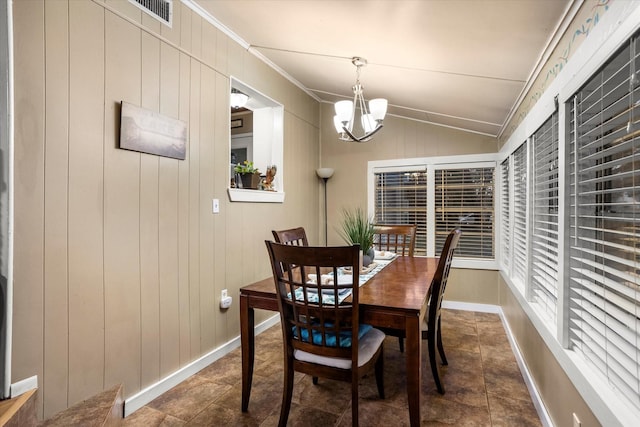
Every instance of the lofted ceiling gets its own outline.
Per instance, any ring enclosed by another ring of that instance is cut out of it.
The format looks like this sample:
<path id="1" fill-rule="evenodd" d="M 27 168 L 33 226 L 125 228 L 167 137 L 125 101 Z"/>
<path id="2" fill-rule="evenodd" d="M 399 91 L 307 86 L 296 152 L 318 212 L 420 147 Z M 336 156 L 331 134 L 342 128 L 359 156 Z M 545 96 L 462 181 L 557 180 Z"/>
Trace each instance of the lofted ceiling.
<path id="1" fill-rule="evenodd" d="M 356 56 L 365 58 L 369 64 L 361 70 L 361 79 L 366 99 L 382 97 L 389 100 L 389 114 L 491 136 L 499 136 L 563 30 L 569 16 L 583 1 L 573 0 L 190 0 L 209 14 L 247 48 L 264 58 L 322 103 L 353 98 L 352 88 L 356 78 L 356 68 L 350 60 Z"/>

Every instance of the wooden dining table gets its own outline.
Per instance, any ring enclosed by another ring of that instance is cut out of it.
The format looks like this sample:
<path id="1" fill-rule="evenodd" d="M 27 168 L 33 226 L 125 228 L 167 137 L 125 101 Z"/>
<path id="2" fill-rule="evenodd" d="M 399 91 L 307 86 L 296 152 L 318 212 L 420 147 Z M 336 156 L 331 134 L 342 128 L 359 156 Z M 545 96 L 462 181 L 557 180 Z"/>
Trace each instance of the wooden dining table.
<path id="1" fill-rule="evenodd" d="M 406 366 L 407 391 L 410 421 L 411 426 L 420 426 L 421 362 L 421 325 L 427 310 L 430 286 L 437 268 L 438 258 L 428 257 L 398 257 L 359 287 L 360 322 L 380 328 L 404 331 Z M 255 350 L 254 319 L 254 309 L 278 311 L 275 283 L 273 277 L 240 288 L 241 345 L 242 355 L 242 411 L 246 412 L 248 408 L 252 381 Z"/>

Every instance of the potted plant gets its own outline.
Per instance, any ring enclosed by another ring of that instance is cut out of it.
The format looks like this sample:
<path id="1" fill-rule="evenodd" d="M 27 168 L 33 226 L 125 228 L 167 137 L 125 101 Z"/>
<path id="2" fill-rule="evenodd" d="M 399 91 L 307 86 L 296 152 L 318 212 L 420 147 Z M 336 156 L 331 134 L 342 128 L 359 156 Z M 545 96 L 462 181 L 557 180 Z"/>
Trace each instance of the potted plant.
<path id="1" fill-rule="evenodd" d="M 234 168 L 235 172 L 240 175 L 242 182 L 242 187 L 246 189 L 257 189 L 260 182 L 260 173 L 258 169 L 254 167 L 253 162 L 246 160 L 242 163 L 237 164 Z"/>
<path id="2" fill-rule="evenodd" d="M 373 261 L 375 254 L 373 245 L 374 241 L 374 228 L 371 220 L 362 209 L 358 208 L 353 210 L 343 209 L 343 217 L 341 227 L 338 231 L 341 237 L 349 244 L 359 244 L 363 254 L 363 266 L 368 266 Z"/>

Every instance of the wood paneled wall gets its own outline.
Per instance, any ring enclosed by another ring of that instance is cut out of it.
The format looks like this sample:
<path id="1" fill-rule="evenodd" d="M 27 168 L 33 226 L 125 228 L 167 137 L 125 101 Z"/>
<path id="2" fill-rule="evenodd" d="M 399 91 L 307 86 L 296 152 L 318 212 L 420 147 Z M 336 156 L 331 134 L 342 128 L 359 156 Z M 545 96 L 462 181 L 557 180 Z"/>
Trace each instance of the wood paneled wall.
<path id="1" fill-rule="evenodd" d="M 13 354 L 12 383 L 37 374 L 39 383 L 39 417 L 45 418 L 114 384 L 122 382 L 129 397 L 239 335 L 238 288 L 271 274 L 264 244 L 274 228 L 305 226 L 312 242 L 319 242 L 320 185 L 314 171 L 319 165 L 319 104 L 176 0 L 172 28 L 160 24 L 124 0 L 32 0 L 14 2 L 15 98 L 15 235 Z M 229 150 L 229 79 L 231 74 L 285 105 L 285 161 L 278 173 L 284 174 L 286 195 L 284 204 L 230 203 L 227 198 Z M 123 100 L 189 123 L 187 158 L 183 161 L 118 149 L 119 103 Z M 236 299 L 228 312 L 218 309 L 220 291 L 226 288 Z M 221 200 L 221 213 L 211 214 L 212 198 Z M 268 317 L 259 313 L 257 322 Z"/>

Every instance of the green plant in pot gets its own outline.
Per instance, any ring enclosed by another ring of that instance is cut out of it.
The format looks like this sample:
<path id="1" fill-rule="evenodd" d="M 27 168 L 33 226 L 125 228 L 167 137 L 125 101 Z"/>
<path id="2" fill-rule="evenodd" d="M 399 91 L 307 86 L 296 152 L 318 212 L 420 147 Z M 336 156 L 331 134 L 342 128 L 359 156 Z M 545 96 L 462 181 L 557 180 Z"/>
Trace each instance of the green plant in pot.
<path id="1" fill-rule="evenodd" d="M 242 187 L 246 189 L 257 189 L 260 182 L 260 171 L 256 168 L 254 166 L 253 162 L 245 160 L 243 163 L 239 163 L 234 167 L 234 171 L 239 174 L 242 181 Z"/>
<path id="2" fill-rule="evenodd" d="M 359 244 L 363 254 L 363 266 L 368 266 L 373 261 L 375 254 L 373 245 L 374 241 L 374 229 L 372 221 L 361 208 L 356 208 L 352 210 L 343 209 L 342 215 L 343 215 L 341 227 L 338 231 L 341 237 L 349 244 Z"/>

